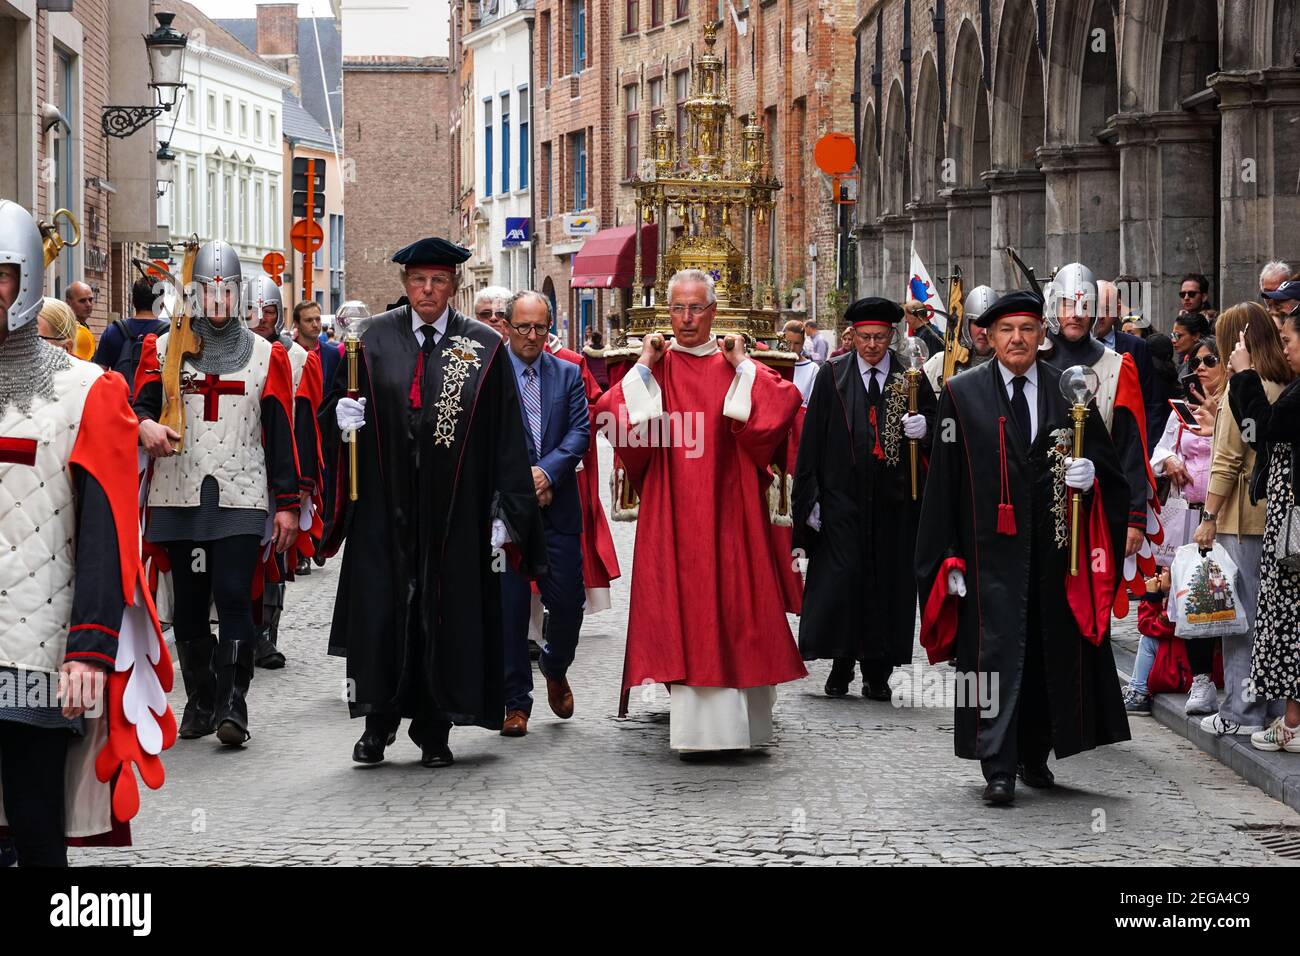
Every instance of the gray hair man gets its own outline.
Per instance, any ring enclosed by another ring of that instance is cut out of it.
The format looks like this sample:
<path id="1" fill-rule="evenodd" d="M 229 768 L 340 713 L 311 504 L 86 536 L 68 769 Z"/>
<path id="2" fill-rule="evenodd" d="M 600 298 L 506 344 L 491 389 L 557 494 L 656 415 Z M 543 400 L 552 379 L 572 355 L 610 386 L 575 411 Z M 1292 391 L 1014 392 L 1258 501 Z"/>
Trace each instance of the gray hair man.
<path id="1" fill-rule="evenodd" d="M 508 338 L 507 315 L 507 308 L 513 296 L 510 290 L 501 286 L 487 286 L 477 291 L 473 297 L 472 308 L 475 318 L 491 326 L 504 338 Z"/>

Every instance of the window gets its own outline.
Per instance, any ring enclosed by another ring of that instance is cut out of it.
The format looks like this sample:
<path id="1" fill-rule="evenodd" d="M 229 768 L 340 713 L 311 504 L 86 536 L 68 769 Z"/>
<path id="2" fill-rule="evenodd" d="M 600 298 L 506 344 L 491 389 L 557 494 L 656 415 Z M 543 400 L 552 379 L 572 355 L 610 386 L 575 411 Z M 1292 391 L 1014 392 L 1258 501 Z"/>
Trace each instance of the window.
<path id="1" fill-rule="evenodd" d="M 198 233 L 197 203 L 198 171 L 196 165 L 190 164 L 186 170 L 185 217 L 185 230 L 186 234 Z"/>
<path id="2" fill-rule="evenodd" d="M 240 176 L 239 184 L 238 203 L 235 234 L 239 243 L 247 243 L 248 197 L 248 180 L 246 174 Z"/>
<path id="3" fill-rule="evenodd" d="M 277 116 L 273 111 L 268 114 L 268 142 L 275 144 L 278 138 L 277 133 Z"/>
<path id="4" fill-rule="evenodd" d="M 263 114 L 261 108 L 259 107 L 254 109 L 254 140 L 261 143 L 263 128 Z"/>
<path id="5" fill-rule="evenodd" d="M 650 27 L 657 27 L 663 25 L 663 11 L 664 5 L 663 0 L 651 0 L 650 7 L 651 12 L 650 19 Z"/>
<path id="6" fill-rule="evenodd" d="M 217 123 L 217 113 L 216 98 L 215 94 L 211 92 L 207 94 L 207 126 L 215 130 Z"/>
<path id="7" fill-rule="evenodd" d="M 639 28 L 639 0 L 625 0 L 625 34 L 631 34 L 636 32 Z"/>
<path id="8" fill-rule="evenodd" d="M 239 106 L 239 136 L 242 138 L 248 138 L 248 111 L 247 104 L 241 102 Z"/>
<path id="9" fill-rule="evenodd" d="M 223 127 L 225 132 L 229 133 L 233 131 L 233 103 L 231 97 L 225 97 L 223 105 Z"/>
<path id="10" fill-rule="evenodd" d="M 541 68 L 541 77 L 543 85 L 549 87 L 552 80 L 551 64 L 552 60 L 551 39 L 551 13 L 547 11 L 540 15 L 539 37 Z"/>
<path id="11" fill-rule="evenodd" d="M 587 9 L 586 0 L 572 0 L 572 23 L 573 73 L 579 73 L 586 69 L 587 63 L 587 25 L 586 21 Z"/>
<path id="12" fill-rule="evenodd" d="M 651 129 L 657 128 L 664 120 L 663 95 L 664 81 L 661 77 L 650 80 L 648 84 L 651 116 L 650 121 Z"/>
<path id="13" fill-rule="evenodd" d="M 675 15 L 675 19 L 681 19 L 687 17 L 689 12 L 689 0 L 675 0 L 676 6 Z"/>
<path id="14" fill-rule="evenodd" d="M 586 136 L 585 132 L 577 132 L 570 135 L 571 153 L 571 167 L 573 171 L 573 196 L 572 211 L 579 211 L 585 209 L 588 203 L 587 178 L 587 155 Z"/>
<path id="15" fill-rule="evenodd" d="M 528 87 L 522 87 L 519 91 L 519 120 L 518 124 L 519 132 L 519 189 L 526 189 L 529 185 L 530 142 L 530 92 Z"/>
<path id="16" fill-rule="evenodd" d="M 259 179 L 254 186 L 254 200 L 255 244 L 261 247 L 264 243 L 265 237 L 265 207 L 263 202 L 264 194 L 263 182 Z"/>
<path id="17" fill-rule="evenodd" d="M 267 245 L 278 249 L 281 245 L 280 230 L 280 217 L 279 188 L 277 183 L 273 180 L 269 187 L 269 237 Z"/>
<path id="18" fill-rule="evenodd" d="M 636 84 L 624 87 L 625 115 L 625 150 L 624 179 L 634 179 L 637 173 L 637 164 L 639 156 L 639 88 Z"/>
<path id="19" fill-rule="evenodd" d="M 188 126 L 196 126 L 196 108 L 195 104 L 196 98 L 195 92 L 187 86 L 184 91 L 186 122 Z"/>
<path id="20" fill-rule="evenodd" d="M 493 120 L 493 108 L 492 99 L 484 100 L 484 134 L 485 156 L 485 177 L 484 196 L 489 198 L 492 194 L 493 176 L 493 160 L 494 148 L 493 135 L 494 131 Z"/>
<path id="21" fill-rule="evenodd" d="M 541 145 L 539 160 L 542 192 L 541 203 L 542 216 L 549 218 L 553 214 L 552 191 L 552 145 L 549 141 Z"/>
<path id="22" fill-rule="evenodd" d="M 221 233 L 232 238 L 235 220 L 234 209 L 234 195 L 233 176 L 228 170 L 223 177 L 223 193 L 224 205 L 223 212 L 224 216 L 221 228 Z"/>
<path id="23" fill-rule="evenodd" d="M 205 237 L 210 239 L 215 237 L 217 233 L 216 219 L 217 199 L 217 180 L 215 171 L 209 170 L 206 177 L 207 190 L 206 195 L 206 228 Z"/>
<path id="24" fill-rule="evenodd" d="M 501 94 L 501 194 L 510 192 L 510 150 L 511 136 L 510 113 L 510 98 L 509 93 Z"/>
<path id="25" fill-rule="evenodd" d="M 330 285 L 332 301 L 336 296 L 341 298 L 343 285 L 343 274 L 342 270 L 343 260 L 343 216 L 339 214 L 330 214 L 329 219 L 330 266 Z"/>
<path id="26" fill-rule="evenodd" d="M 675 101 L 676 146 L 679 168 L 685 165 L 685 139 L 688 124 L 687 120 L 686 101 L 689 95 L 689 71 L 684 70 L 673 74 Z"/>

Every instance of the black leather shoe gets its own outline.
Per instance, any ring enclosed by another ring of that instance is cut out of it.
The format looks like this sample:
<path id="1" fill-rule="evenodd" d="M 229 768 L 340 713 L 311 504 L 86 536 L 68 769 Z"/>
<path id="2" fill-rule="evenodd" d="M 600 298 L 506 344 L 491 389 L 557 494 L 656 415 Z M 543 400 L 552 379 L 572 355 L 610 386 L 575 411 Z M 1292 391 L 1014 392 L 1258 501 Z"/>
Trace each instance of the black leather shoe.
<path id="1" fill-rule="evenodd" d="M 828 678 L 825 685 L 824 690 L 827 696 L 833 698 L 842 698 L 848 695 L 849 689 L 849 685 L 847 681 L 842 681 L 838 676 L 833 673 Z"/>
<path id="2" fill-rule="evenodd" d="M 833 698 L 841 698 L 847 696 L 851 684 L 854 678 L 855 662 L 851 659 L 845 660 L 836 658 L 834 661 L 825 685 L 824 690 L 827 696 Z"/>
<path id="3" fill-rule="evenodd" d="M 255 652 L 255 663 L 257 667 L 271 670 L 284 668 L 286 662 L 285 655 L 279 651 L 275 642 L 271 637 L 269 629 L 265 629 L 259 634 Z"/>
<path id="4" fill-rule="evenodd" d="M 366 730 L 353 748 L 353 761 L 364 764 L 377 764 L 383 762 L 386 747 L 395 741 L 396 733 L 386 735 Z"/>
<path id="5" fill-rule="evenodd" d="M 452 753 L 445 742 L 422 747 L 421 765 L 427 768 L 438 768 L 452 765 L 455 761 Z"/>
<path id="6" fill-rule="evenodd" d="M 999 805 L 1009 804 L 1015 800 L 1015 782 L 1013 777 L 1008 774 L 998 774 L 988 781 L 983 793 L 983 799 L 990 804 Z"/>
<path id="7" fill-rule="evenodd" d="M 1039 764 L 1020 764 L 1018 768 L 1018 776 L 1028 786 L 1035 788 L 1050 788 L 1054 786 L 1054 775 L 1047 765 L 1046 760 Z"/>
<path id="8" fill-rule="evenodd" d="M 862 691 L 862 696 L 870 700 L 887 702 L 892 700 L 892 692 L 887 683 L 879 686 L 864 681 Z"/>

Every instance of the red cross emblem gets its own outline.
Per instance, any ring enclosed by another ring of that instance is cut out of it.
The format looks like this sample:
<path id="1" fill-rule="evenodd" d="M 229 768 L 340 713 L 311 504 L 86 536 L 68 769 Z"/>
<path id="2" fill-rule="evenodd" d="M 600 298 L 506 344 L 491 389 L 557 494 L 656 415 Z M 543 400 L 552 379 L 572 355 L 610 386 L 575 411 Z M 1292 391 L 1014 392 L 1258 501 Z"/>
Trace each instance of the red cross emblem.
<path id="1" fill-rule="evenodd" d="M 8 463 L 34 466 L 36 457 L 37 443 L 35 439 L 9 438 L 0 438 L 0 463 Z"/>
<path id="2" fill-rule="evenodd" d="M 202 383 L 192 382 L 181 390 L 188 394 L 201 394 L 204 399 L 204 408 L 203 417 L 205 421 L 214 422 L 219 419 L 219 399 L 224 395 L 245 395 L 245 383 L 241 380 L 223 380 L 218 376 L 206 374 Z"/>

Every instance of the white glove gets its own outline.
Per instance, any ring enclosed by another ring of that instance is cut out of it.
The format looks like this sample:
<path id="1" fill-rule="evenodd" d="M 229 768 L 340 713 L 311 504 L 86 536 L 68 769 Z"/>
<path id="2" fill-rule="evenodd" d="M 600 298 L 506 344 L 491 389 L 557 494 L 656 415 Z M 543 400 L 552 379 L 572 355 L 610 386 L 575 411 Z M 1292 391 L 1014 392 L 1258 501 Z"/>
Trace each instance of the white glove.
<path id="1" fill-rule="evenodd" d="M 365 425 L 365 412 L 366 398 L 355 400 L 347 398 L 341 398 L 336 405 L 336 419 L 345 441 L 351 441 L 352 434 Z"/>
<path id="2" fill-rule="evenodd" d="M 963 571 L 957 570 L 953 570 L 948 573 L 947 584 L 947 588 L 948 594 L 960 597 L 966 596 L 967 590 Z"/>
<path id="3" fill-rule="evenodd" d="M 1087 491 L 1091 489 L 1095 478 L 1095 468 L 1092 462 L 1085 458 L 1066 458 L 1065 482 L 1068 487 L 1081 491 Z"/>
<path id="4" fill-rule="evenodd" d="M 814 530 L 821 531 L 820 503 L 816 502 L 806 520 L 806 524 Z"/>
<path id="5" fill-rule="evenodd" d="M 490 540 L 490 547 L 494 550 L 498 550 L 511 540 L 504 522 L 500 519 L 493 519 L 491 527 Z"/>
<path id="6" fill-rule="evenodd" d="M 903 417 L 903 432 L 906 438 L 910 439 L 919 440 L 925 437 L 927 430 L 927 423 L 924 415 L 909 413 Z"/>

